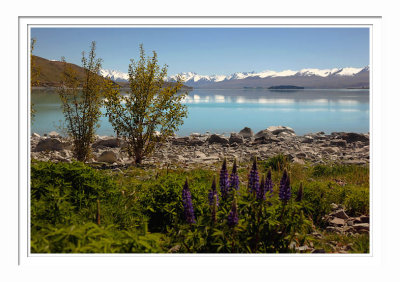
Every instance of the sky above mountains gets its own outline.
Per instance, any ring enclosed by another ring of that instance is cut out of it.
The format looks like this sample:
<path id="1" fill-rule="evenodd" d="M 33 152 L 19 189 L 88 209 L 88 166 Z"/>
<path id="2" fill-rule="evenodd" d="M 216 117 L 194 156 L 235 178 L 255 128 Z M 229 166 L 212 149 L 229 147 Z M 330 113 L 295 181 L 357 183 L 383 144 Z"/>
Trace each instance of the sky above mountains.
<path id="1" fill-rule="evenodd" d="M 82 51 L 89 52 L 90 41 L 96 41 L 98 57 L 103 58 L 103 69 L 115 69 L 126 73 L 131 59 L 137 59 L 139 55 L 139 44 L 143 43 L 147 55 L 151 56 L 153 50 L 157 52 L 160 63 L 169 65 L 168 75 L 184 72 L 193 72 L 205 74 L 229 74 L 237 72 L 259 72 L 267 70 L 282 71 L 290 69 L 295 70 L 307 68 L 328 69 L 350 67 L 362 68 L 370 64 L 369 59 L 369 28 L 223 28 L 80 28 L 31 28 L 31 34 L 37 41 L 33 54 L 52 60 L 57 60 L 64 56 L 67 61 L 80 65 Z"/>

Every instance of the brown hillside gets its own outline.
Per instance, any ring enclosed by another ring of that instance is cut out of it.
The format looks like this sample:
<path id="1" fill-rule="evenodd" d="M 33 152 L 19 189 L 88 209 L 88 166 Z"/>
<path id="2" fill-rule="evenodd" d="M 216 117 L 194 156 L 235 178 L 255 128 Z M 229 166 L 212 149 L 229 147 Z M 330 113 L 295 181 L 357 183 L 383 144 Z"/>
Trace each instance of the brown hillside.
<path id="1" fill-rule="evenodd" d="M 60 83 L 62 79 L 63 68 L 64 68 L 62 61 L 51 61 L 37 56 L 33 56 L 35 61 L 35 65 L 39 68 L 38 87 L 56 87 L 60 86 Z M 84 69 L 77 65 L 68 63 L 77 73 L 78 77 L 80 81 L 83 81 L 84 75 Z M 129 86 L 129 82 L 120 82 L 119 85 L 124 88 Z M 192 88 L 184 85 L 181 90 L 185 91 L 192 90 Z M 169 86 L 174 83 L 167 82 L 165 86 Z"/>
<path id="2" fill-rule="evenodd" d="M 55 87 L 59 86 L 62 79 L 62 75 L 64 67 L 62 62 L 58 61 L 51 61 L 37 56 L 33 56 L 35 61 L 35 65 L 39 68 L 38 86 L 43 87 Z M 84 69 L 77 65 L 68 63 L 77 73 L 78 77 L 80 81 L 83 81 L 84 75 Z"/>

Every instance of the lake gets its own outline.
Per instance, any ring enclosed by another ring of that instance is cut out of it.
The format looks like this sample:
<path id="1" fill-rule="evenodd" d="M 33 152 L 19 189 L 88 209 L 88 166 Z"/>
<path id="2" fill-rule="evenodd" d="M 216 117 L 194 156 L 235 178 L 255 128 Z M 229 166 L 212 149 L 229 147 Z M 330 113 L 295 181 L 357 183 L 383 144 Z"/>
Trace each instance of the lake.
<path id="1" fill-rule="evenodd" d="M 284 90 L 252 89 L 195 89 L 190 92 L 185 102 L 188 107 L 188 116 L 177 134 L 181 136 L 186 136 L 193 132 L 204 133 L 206 132 L 228 134 L 232 132 L 238 132 L 245 126 L 252 128 L 254 132 L 261 130 L 273 125 L 285 125 L 293 128 L 297 135 L 313 132 L 323 131 L 328 134 L 334 131 L 339 131 L 365 133 L 369 132 L 369 90 L 359 89 L 322 89 Z M 47 133 L 53 130 L 61 132 L 60 127 L 64 119 L 58 95 L 54 89 L 34 89 L 32 93 L 32 101 L 35 105 L 36 113 L 35 120 L 31 127 L 31 131 L 41 134 Z M 100 119 L 100 126 L 97 130 L 98 135 L 115 135 L 112 127 L 105 116 Z"/>

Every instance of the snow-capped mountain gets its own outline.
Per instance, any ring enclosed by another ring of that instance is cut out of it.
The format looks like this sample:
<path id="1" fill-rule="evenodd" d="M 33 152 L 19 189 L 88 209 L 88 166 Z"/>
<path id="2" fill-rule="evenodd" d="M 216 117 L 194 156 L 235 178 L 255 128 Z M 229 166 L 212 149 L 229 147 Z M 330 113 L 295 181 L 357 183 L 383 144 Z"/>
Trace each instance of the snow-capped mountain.
<path id="1" fill-rule="evenodd" d="M 185 72 L 167 77 L 167 81 L 172 82 L 177 80 L 180 75 L 185 85 L 198 88 L 222 87 L 233 88 L 246 86 L 255 87 L 264 87 L 273 85 L 277 83 L 285 84 L 290 82 L 300 86 L 312 87 L 357 87 L 360 85 L 365 86 L 369 86 L 369 66 L 362 68 L 356 68 L 348 67 L 344 68 L 320 69 L 307 68 L 296 71 L 290 70 L 278 71 L 268 70 L 260 72 L 239 72 L 228 75 L 201 75 L 194 72 Z M 101 70 L 100 74 L 105 77 L 108 77 L 117 82 L 128 81 L 128 74 L 113 70 Z"/>
<path id="2" fill-rule="evenodd" d="M 124 82 L 129 80 L 129 77 L 127 73 L 124 73 L 120 71 L 114 70 L 101 69 L 99 74 L 104 77 L 110 78 L 112 80 L 116 82 Z"/>

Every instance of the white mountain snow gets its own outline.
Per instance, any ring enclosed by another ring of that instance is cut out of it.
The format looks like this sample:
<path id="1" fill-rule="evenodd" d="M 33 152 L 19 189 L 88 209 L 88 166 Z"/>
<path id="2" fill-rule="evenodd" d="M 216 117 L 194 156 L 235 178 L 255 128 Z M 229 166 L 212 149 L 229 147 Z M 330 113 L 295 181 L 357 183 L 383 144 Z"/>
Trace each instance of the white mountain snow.
<path id="1" fill-rule="evenodd" d="M 250 77 L 255 78 L 284 77 L 299 76 L 306 77 L 317 76 L 321 77 L 336 76 L 353 76 L 359 73 L 369 71 L 369 66 L 362 68 L 357 68 L 347 67 L 343 68 L 323 69 L 307 68 L 296 71 L 292 70 L 277 71 L 269 70 L 258 72 L 240 72 L 229 75 L 201 75 L 194 72 L 185 72 L 167 77 L 167 81 L 176 81 L 179 75 L 182 78 L 183 82 L 189 85 L 199 85 L 209 83 L 225 81 L 240 80 L 245 79 Z M 100 74 L 105 77 L 108 77 L 117 82 L 120 81 L 128 81 L 128 74 L 115 70 L 109 70 L 101 69 Z"/>

